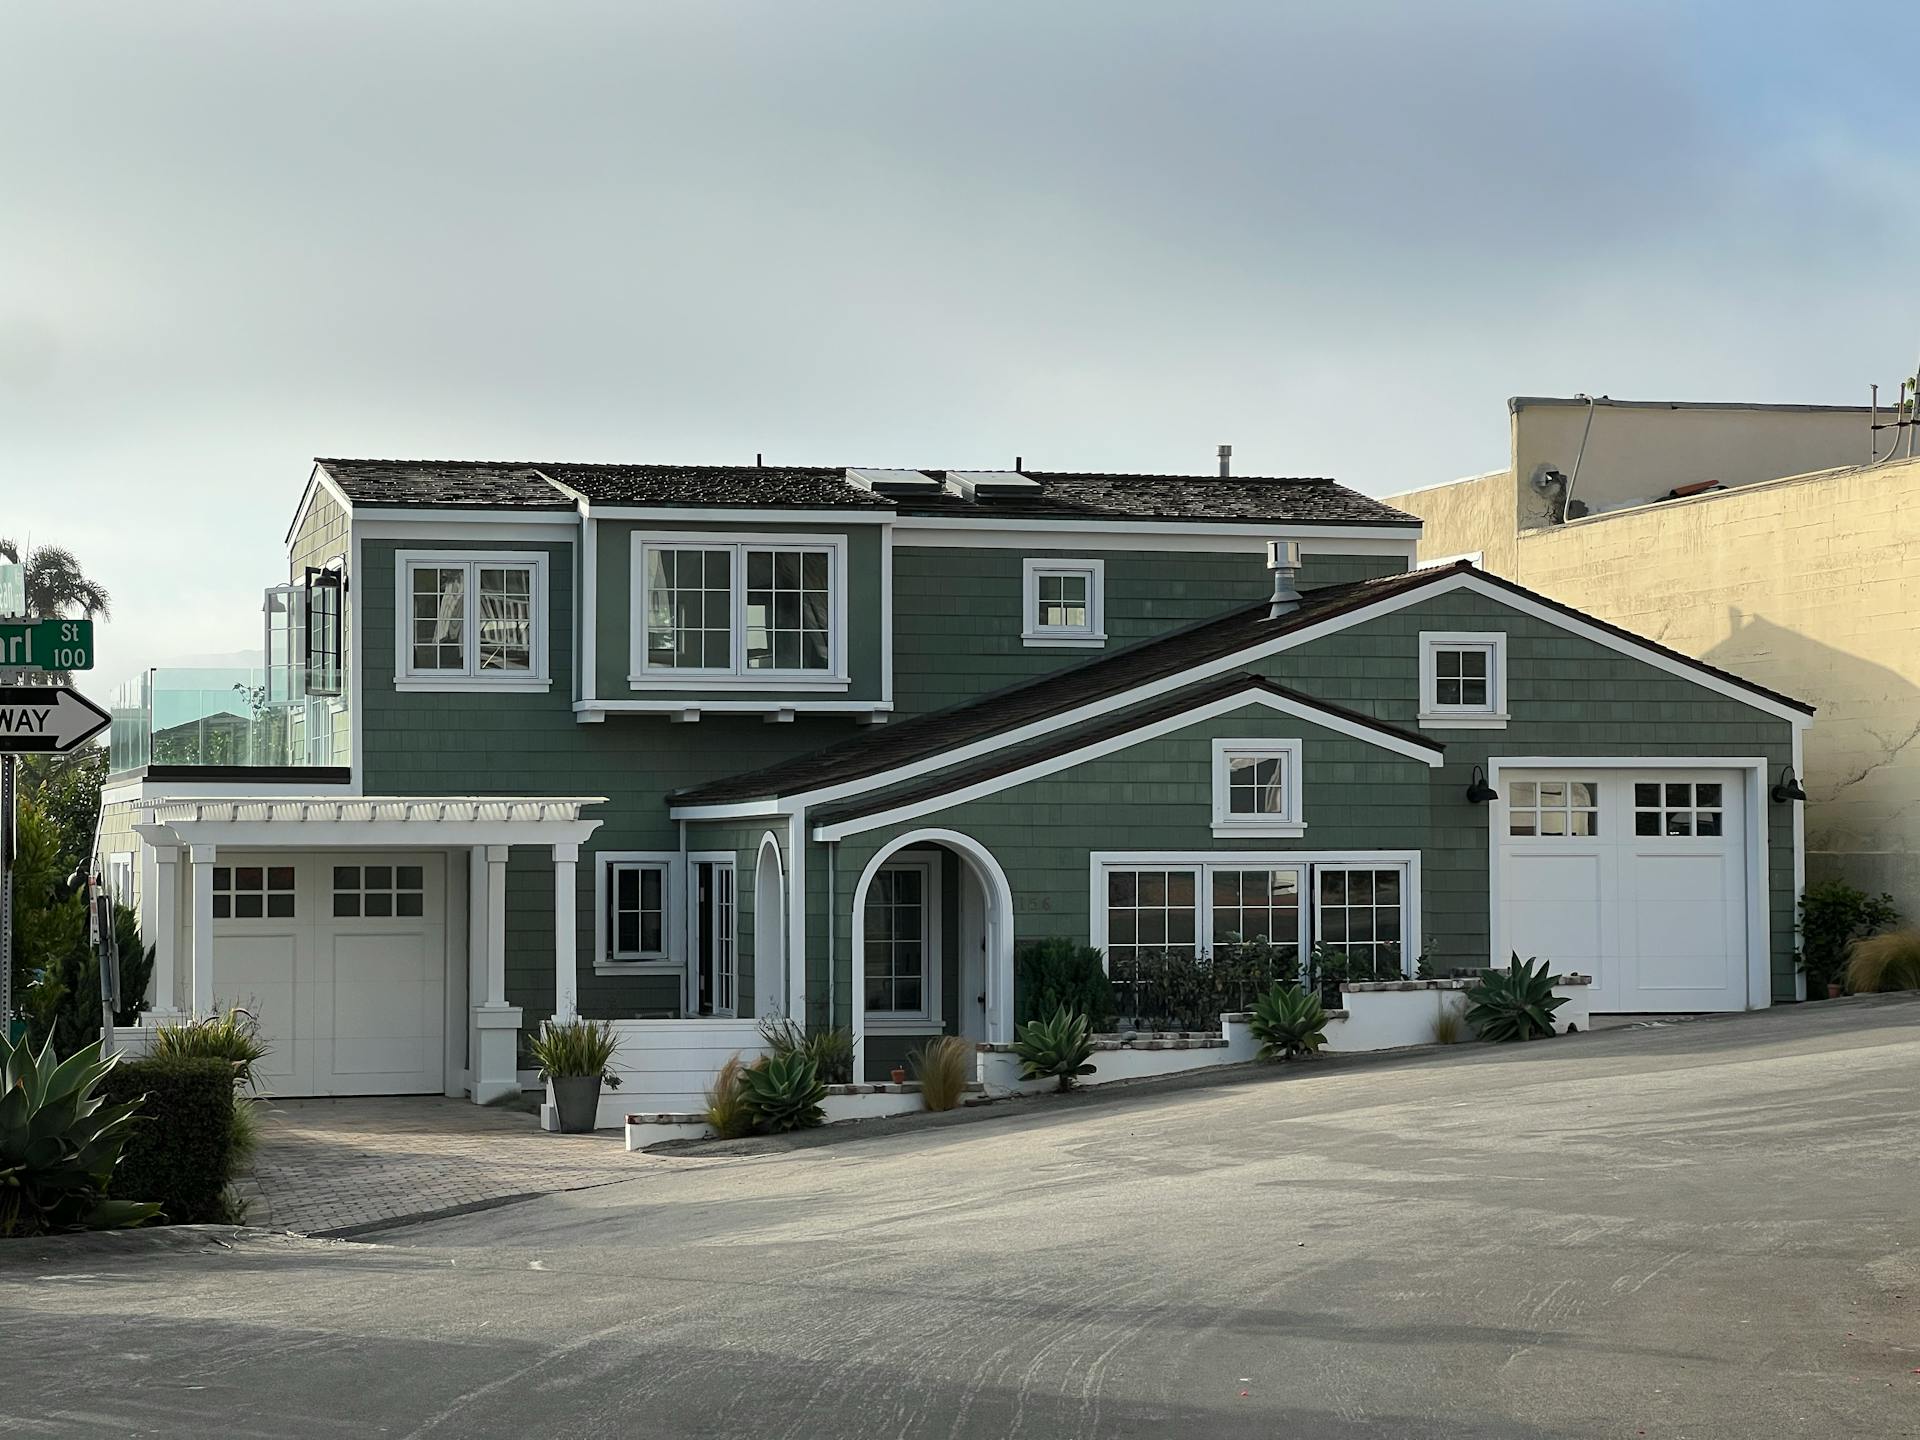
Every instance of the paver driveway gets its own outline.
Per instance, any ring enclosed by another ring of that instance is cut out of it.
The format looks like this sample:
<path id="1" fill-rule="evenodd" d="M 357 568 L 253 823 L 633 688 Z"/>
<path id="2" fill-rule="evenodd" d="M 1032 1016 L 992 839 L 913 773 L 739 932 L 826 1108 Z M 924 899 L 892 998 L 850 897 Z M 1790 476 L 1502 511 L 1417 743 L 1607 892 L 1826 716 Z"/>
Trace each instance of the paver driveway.
<path id="1" fill-rule="evenodd" d="M 349 1233 L 395 1219 L 636 1178 L 636 1168 L 615 1131 L 567 1137 L 543 1132 L 532 1115 L 441 1097 L 416 1097 L 274 1100 L 263 1106 L 262 1142 L 249 1179 L 241 1184 L 249 1224 L 313 1235 Z"/>

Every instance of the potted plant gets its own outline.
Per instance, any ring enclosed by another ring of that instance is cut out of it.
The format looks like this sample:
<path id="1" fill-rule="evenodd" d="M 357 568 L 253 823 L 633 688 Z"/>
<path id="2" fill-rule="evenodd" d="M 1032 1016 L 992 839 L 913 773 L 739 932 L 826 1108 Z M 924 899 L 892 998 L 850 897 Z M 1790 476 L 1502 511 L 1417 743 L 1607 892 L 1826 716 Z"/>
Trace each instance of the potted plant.
<path id="1" fill-rule="evenodd" d="M 618 1046 L 610 1022 L 577 1018 L 563 1021 L 547 1020 L 528 1045 L 529 1054 L 547 1085 L 548 1101 L 555 1113 L 558 1130 L 563 1133 L 587 1133 L 596 1128 L 597 1110 L 602 1088 L 617 1089 L 621 1080 L 609 1067 Z"/>
<path id="2" fill-rule="evenodd" d="M 896 1085 L 905 1085 L 907 1078 L 907 1071 L 903 1066 L 895 1065 L 890 1072 L 892 1083 Z"/>
<path id="3" fill-rule="evenodd" d="M 1810 994 L 1817 996 L 1823 986 L 1829 999 L 1844 995 L 1844 972 L 1850 946 L 1857 940 L 1887 930 L 1900 918 L 1889 893 L 1875 897 L 1842 881 L 1830 880 L 1807 885 L 1799 906 L 1799 967 L 1806 976 Z"/>

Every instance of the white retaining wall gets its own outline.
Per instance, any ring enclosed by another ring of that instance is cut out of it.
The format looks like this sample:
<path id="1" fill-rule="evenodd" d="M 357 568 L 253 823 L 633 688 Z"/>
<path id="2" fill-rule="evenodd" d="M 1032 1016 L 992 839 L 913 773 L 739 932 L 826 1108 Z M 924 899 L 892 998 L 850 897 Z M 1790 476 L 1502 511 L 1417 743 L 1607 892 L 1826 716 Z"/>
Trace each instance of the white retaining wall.
<path id="1" fill-rule="evenodd" d="M 700 1017 L 679 1019 L 635 1019 L 611 1021 L 618 1046 L 610 1068 L 622 1079 L 620 1089 L 603 1089 L 595 1124 L 600 1128 L 621 1127 L 630 1112 L 704 1114 L 707 1088 L 719 1068 L 736 1052 L 748 1063 L 760 1057 L 764 1050 L 757 1019 Z"/>

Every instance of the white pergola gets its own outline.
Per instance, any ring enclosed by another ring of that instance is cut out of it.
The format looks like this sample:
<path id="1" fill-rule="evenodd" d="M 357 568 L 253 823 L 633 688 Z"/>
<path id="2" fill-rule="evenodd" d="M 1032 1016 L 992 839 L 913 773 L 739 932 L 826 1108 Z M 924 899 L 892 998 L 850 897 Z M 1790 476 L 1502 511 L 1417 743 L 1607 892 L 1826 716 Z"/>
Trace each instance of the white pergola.
<path id="1" fill-rule="evenodd" d="M 153 1022 L 175 1019 L 177 866 L 183 855 L 190 868 L 188 987 L 193 1013 L 205 1015 L 213 1006 L 213 867 L 222 849 L 468 849 L 469 853 L 469 978 L 473 1029 L 472 1098 L 479 1104 L 517 1090 L 516 1041 L 522 1016 L 505 996 L 505 891 L 509 851 L 514 845 L 551 847 L 555 892 L 554 916 L 556 1015 L 572 1019 L 577 981 L 576 870 L 580 848 L 602 822 L 581 817 L 583 807 L 605 803 L 604 797 L 273 797 L 163 800 L 145 804 L 134 828 L 153 849 L 157 868 L 152 927 L 155 949 Z"/>

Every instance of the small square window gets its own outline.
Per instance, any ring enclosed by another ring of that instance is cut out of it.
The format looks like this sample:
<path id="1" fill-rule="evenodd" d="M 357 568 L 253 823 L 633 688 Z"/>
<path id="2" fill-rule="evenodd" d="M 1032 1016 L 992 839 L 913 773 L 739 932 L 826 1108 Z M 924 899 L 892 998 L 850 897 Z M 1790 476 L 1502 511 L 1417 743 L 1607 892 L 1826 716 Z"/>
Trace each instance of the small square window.
<path id="1" fill-rule="evenodd" d="M 1506 720 L 1505 636 L 1499 633 L 1467 634 L 1430 632 L 1421 634 L 1420 719 L 1427 723 L 1470 725 L 1483 721 L 1495 729 Z"/>
<path id="2" fill-rule="evenodd" d="M 1024 570 L 1023 638 L 1027 644 L 1097 644 L 1105 640 L 1103 609 L 1103 561 L 1027 559 Z"/>
<path id="3" fill-rule="evenodd" d="M 1599 788 L 1595 782 L 1569 778 L 1509 782 L 1507 789 L 1509 835 L 1515 837 L 1591 837 L 1599 834 Z"/>
<path id="4" fill-rule="evenodd" d="M 1634 828 L 1636 836 L 1679 838 L 1715 838 L 1724 835 L 1724 785 L 1718 782 L 1670 781 L 1666 782 L 1637 782 L 1634 787 Z"/>
<path id="5" fill-rule="evenodd" d="M 1216 834 L 1299 835 L 1304 825 L 1300 800 L 1301 741 L 1217 740 L 1213 744 L 1213 825 Z"/>

